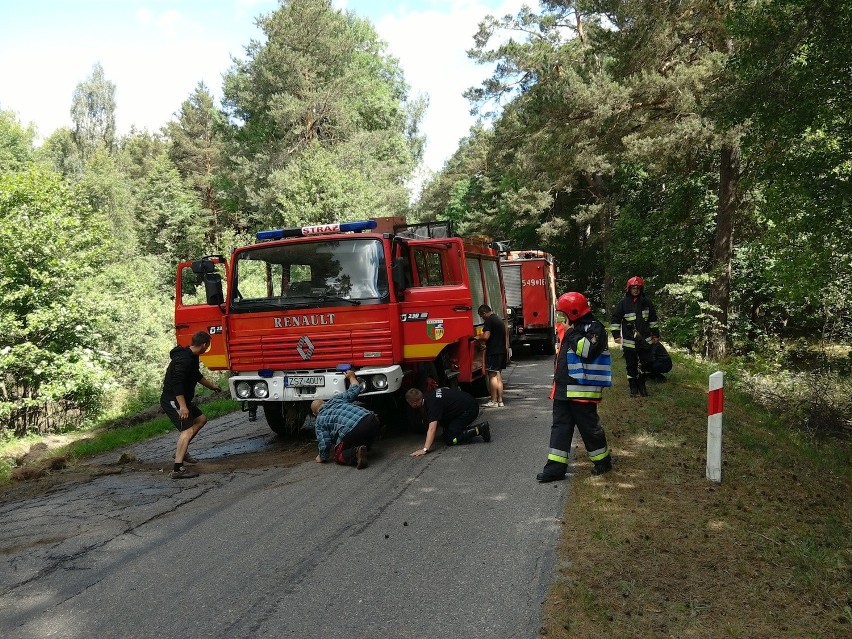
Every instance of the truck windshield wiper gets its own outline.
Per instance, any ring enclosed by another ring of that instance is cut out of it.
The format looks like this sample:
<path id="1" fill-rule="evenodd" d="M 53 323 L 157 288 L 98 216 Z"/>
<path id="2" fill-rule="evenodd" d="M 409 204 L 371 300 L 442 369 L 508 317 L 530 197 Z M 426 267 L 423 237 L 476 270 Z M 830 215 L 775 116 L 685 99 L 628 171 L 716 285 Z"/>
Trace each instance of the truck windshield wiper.
<path id="1" fill-rule="evenodd" d="M 315 307 L 323 303 L 332 301 L 343 302 L 356 306 L 361 304 L 361 300 L 354 300 L 337 296 L 321 296 L 317 297 L 303 296 L 287 299 L 278 298 L 274 300 L 266 299 L 256 299 L 242 300 L 234 303 L 234 307 L 244 311 L 253 311 L 310 308 Z"/>
<path id="2" fill-rule="evenodd" d="M 235 301 L 232 305 L 244 310 L 279 310 L 285 306 L 281 301 L 276 301 L 257 299 L 245 300 Z"/>
<path id="3" fill-rule="evenodd" d="M 352 299 L 336 296 L 331 296 L 326 295 L 314 299 L 321 302 L 332 301 L 339 301 L 348 303 L 352 305 L 361 305 L 361 300 Z"/>

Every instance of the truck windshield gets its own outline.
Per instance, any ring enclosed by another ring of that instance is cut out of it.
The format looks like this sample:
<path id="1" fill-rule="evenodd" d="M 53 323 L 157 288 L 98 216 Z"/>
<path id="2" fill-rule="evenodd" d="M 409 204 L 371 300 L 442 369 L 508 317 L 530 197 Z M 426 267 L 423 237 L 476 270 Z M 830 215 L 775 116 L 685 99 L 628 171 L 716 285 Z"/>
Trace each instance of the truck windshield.
<path id="1" fill-rule="evenodd" d="M 305 241 L 252 248 L 237 253 L 234 268 L 231 307 L 234 312 L 284 308 L 347 305 L 379 302 L 388 297 L 388 280 L 382 241 L 371 239 Z"/>

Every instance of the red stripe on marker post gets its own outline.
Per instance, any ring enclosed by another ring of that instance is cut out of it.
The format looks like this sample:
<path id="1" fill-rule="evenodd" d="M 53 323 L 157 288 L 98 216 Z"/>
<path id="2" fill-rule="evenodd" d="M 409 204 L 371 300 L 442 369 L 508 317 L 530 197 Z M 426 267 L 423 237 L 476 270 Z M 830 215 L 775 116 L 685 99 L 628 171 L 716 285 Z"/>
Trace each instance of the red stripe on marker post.
<path id="1" fill-rule="evenodd" d="M 723 388 L 713 389 L 708 392 L 708 416 L 718 414 L 723 412 L 724 404 L 724 395 Z"/>
<path id="2" fill-rule="evenodd" d="M 721 455 L 722 433 L 722 418 L 724 403 L 723 374 L 720 370 L 709 376 L 708 407 L 707 459 L 706 476 L 708 480 L 721 483 Z"/>

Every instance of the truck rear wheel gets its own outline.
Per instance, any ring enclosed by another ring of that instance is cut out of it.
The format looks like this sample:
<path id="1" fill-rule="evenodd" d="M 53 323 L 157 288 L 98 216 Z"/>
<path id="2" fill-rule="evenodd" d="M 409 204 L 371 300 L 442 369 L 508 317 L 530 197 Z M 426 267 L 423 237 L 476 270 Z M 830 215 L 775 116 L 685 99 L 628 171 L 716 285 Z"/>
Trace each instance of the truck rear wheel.
<path id="1" fill-rule="evenodd" d="M 476 397 L 489 397 L 490 395 L 487 382 L 487 375 L 484 375 L 476 379 L 469 383 L 463 384 L 460 385 L 461 389 Z"/>

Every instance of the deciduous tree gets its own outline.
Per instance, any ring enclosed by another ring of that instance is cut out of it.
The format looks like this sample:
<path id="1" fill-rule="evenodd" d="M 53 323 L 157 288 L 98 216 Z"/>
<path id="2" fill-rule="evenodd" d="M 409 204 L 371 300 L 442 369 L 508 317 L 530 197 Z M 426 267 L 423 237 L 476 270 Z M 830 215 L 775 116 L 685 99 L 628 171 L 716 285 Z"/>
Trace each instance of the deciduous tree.
<path id="1" fill-rule="evenodd" d="M 115 118 L 115 84 L 107 79 L 100 63 L 93 65 L 92 75 L 78 84 L 74 91 L 71 112 L 73 138 L 84 160 L 92 156 L 98 148 L 103 148 L 110 152 L 114 149 L 116 129 Z"/>

